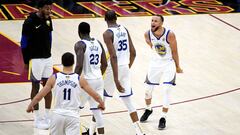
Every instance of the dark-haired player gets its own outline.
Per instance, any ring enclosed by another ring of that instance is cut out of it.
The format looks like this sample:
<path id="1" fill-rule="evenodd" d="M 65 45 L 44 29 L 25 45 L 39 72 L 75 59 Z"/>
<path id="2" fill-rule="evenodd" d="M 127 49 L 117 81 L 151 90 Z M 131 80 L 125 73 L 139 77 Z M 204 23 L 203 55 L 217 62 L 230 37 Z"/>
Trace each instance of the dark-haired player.
<path id="1" fill-rule="evenodd" d="M 162 83 L 163 98 L 163 102 L 162 115 L 160 118 L 158 128 L 163 130 L 166 126 L 166 117 L 170 103 L 170 92 L 172 88 L 175 84 L 176 72 L 178 73 L 182 73 L 183 71 L 180 66 L 179 61 L 177 46 L 177 43 L 175 35 L 171 30 L 162 26 L 164 21 L 164 20 L 163 16 L 159 15 L 157 15 L 152 17 L 151 25 L 151 29 L 144 33 L 146 43 L 151 47 L 153 51 L 152 56 L 149 67 L 145 83 L 146 83 L 147 87 L 145 94 L 145 99 L 146 107 L 145 111 L 140 120 L 141 122 L 145 122 L 148 118 L 152 112 L 151 104 L 152 94 L 152 90 L 153 92 L 155 85 L 159 85 L 160 79 L 163 84 Z"/>
<path id="2" fill-rule="evenodd" d="M 89 94 L 95 101 L 99 103 L 96 108 L 105 109 L 104 103 L 100 95 L 95 92 L 90 86 L 84 78 L 73 72 L 74 56 L 72 53 L 67 52 L 62 55 L 63 72 L 59 72 L 51 76 L 48 80 L 46 84 L 40 92 L 34 97 L 32 101 L 29 105 L 26 111 L 31 113 L 34 109 L 34 106 L 45 96 L 50 92 L 53 91 L 54 99 L 54 105 L 52 109 L 51 121 L 50 128 L 50 135 L 79 135 L 80 133 L 79 106 L 82 104 L 80 98 L 81 93 L 82 94 L 83 90 Z"/>
<path id="3" fill-rule="evenodd" d="M 105 71 L 107 66 L 107 62 L 105 52 L 102 45 L 97 39 L 93 38 L 90 37 L 90 26 L 89 24 L 85 22 L 81 22 L 78 27 L 78 33 L 81 40 L 76 43 L 75 46 L 75 52 L 77 56 L 77 61 L 75 71 L 75 73 L 82 74 L 89 84 L 97 93 L 103 97 L 103 90 L 104 86 L 103 77 L 102 75 Z M 93 117 L 91 125 L 93 126 L 96 124 L 98 135 L 103 135 L 104 133 L 104 125 L 102 115 L 102 111 L 97 107 L 98 103 L 92 98 L 86 94 L 82 96 L 83 105 L 87 101 L 88 101 L 90 105 L 90 109 L 92 112 L 94 117 Z M 89 134 L 92 135 L 95 133 L 94 127 L 90 127 Z"/>
<path id="4" fill-rule="evenodd" d="M 44 87 L 48 78 L 52 75 L 53 69 L 51 54 L 52 38 L 52 33 L 53 29 L 52 25 L 52 21 L 50 17 L 52 1 L 50 0 L 41 0 L 38 4 L 38 11 L 30 14 L 24 22 L 22 30 L 21 46 L 22 50 L 23 57 L 26 68 L 29 68 L 30 79 L 32 83 L 31 98 L 32 100 L 38 92 L 40 87 L 40 81 Z M 40 117 L 39 110 L 39 106 L 37 103 L 34 107 L 34 127 L 42 129 L 48 129 L 50 121 L 49 118 L 49 110 L 51 106 L 52 95 L 51 92 L 45 97 L 45 115 L 43 121 Z"/>

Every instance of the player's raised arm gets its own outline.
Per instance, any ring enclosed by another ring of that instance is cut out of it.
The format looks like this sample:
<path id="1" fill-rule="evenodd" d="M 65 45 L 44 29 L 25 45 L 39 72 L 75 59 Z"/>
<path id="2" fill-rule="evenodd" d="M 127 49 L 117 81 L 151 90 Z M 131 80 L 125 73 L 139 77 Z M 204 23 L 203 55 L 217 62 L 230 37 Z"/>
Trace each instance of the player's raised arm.
<path id="1" fill-rule="evenodd" d="M 34 110 L 34 106 L 44 97 L 51 91 L 55 83 L 55 77 L 53 74 L 48 80 L 46 84 L 42 89 L 33 99 L 29 105 L 26 111 L 28 112 L 28 113 L 33 111 Z"/>

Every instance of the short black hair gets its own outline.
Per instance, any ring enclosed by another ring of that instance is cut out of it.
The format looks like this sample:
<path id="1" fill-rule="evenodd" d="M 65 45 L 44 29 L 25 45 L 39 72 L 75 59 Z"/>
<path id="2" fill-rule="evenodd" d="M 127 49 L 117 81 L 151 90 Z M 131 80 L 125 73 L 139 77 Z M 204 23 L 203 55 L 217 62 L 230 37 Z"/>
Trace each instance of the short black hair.
<path id="1" fill-rule="evenodd" d="M 74 63 L 74 55 L 72 53 L 68 52 L 67 52 L 63 54 L 62 57 L 62 62 L 63 66 L 68 67 L 73 65 Z"/>
<path id="2" fill-rule="evenodd" d="M 86 22 L 81 22 L 78 27 L 78 32 L 80 36 L 80 32 L 82 34 L 89 34 L 90 32 L 90 25 Z"/>
<path id="3" fill-rule="evenodd" d="M 113 10 L 108 10 L 105 14 L 105 21 L 116 21 L 117 19 L 117 15 L 115 11 Z"/>
<path id="4" fill-rule="evenodd" d="M 164 21 L 164 17 L 163 16 L 159 14 L 160 15 L 155 15 L 160 18 L 163 23 Z"/>
<path id="5" fill-rule="evenodd" d="M 52 0 L 40 0 L 38 3 L 37 7 L 40 8 L 44 7 L 46 5 L 52 5 L 53 1 L 52 3 Z"/>

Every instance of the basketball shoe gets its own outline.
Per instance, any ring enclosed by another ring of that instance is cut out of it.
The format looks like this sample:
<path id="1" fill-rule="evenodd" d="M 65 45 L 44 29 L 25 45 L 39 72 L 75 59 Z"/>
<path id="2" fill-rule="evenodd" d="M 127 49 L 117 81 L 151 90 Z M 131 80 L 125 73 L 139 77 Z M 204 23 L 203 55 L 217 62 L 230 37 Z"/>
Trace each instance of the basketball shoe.
<path id="1" fill-rule="evenodd" d="M 165 128 L 166 126 L 166 119 L 163 117 L 161 117 L 159 121 L 158 129 L 161 130 Z"/>
<path id="2" fill-rule="evenodd" d="M 40 129 L 44 130 L 48 130 L 50 126 L 50 122 L 49 122 L 44 119 L 38 119 L 40 118 L 34 120 L 34 127 Z"/>
<path id="3" fill-rule="evenodd" d="M 140 121 L 141 122 L 145 122 L 152 113 L 154 111 L 152 110 L 145 109 L 145 111 L 143 115 L 141 116 Z"/>

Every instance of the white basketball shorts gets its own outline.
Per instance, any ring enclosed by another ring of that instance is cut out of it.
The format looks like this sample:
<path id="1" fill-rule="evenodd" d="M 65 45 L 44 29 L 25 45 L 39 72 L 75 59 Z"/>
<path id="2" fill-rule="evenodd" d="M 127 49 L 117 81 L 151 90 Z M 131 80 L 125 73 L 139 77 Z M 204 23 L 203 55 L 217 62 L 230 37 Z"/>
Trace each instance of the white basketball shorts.
<path id="1" fill-rule="evenodd" d="M 103 93 L 104 83 L 102 78 L 98 78 L 100 79 L 86 79 L 88 83 L 94 91 L 95 90 L 101 97 L 102 99 L 103 97 Z M 90 110 L 94 110 L 99 108 L 98 107 L 99 103 L 97 102 L 84 91 L 83 91 L 80 97 L 82 105 L 80 106 L 83 107 L 84 107 L 85 103 L 88 101 L 90 106 Z"/>
<path id="2" fill-rule="evenodd" d="M 78 117 L 74 117 L 65 115 L 61 115 L 56 113 L 52 113 L 51 117 L 50 130 L 50 134 L 53 135 L 80 135 L 80 118 Z"/>
<path id="3" fill-rule="evenodd" d="M 127 97 L 132 95 L 133 94 L 131 86 L 130 71 L 129 66 L 127 65 L 120 65 L 122 66 L 118 66 L 118 76 L 120 83 L 125 90 L 125 92 L 123 93 L 118 92 L 120 97 Z M 113 97 L 114 91 L 117 90 L 116 87 L 113 76 L 113 72 L 111 66 L 109 66 L 106 71 L 106 73 L 104 79 L 104 96 L 107 97 Z"/>
<path id="4" fill-rule="evenodd" d="M 49 58 L 45 58 L 35 59 L 31 59 L 30 64 L 31 73 L 30 77 L 31 81 L 41 81 L 42 79 L 46 79 L 50 77 L 52 75 L 53 71 L 52 57 L 51 59 L 51 57 Z"/>
<path id="5" fill-rule="evenodd" d="M 170 84 L 175 85 L 176 68 L 174 60 L 169 60 L 171 61 L 163 61 L 163 63 L 159 64 L 159 67 L 151 67 L 151 64 L 149 67 L 145 82 L 146 84 L 151 85 L 159 85 L 160 81 L 164 84 Z"/>

